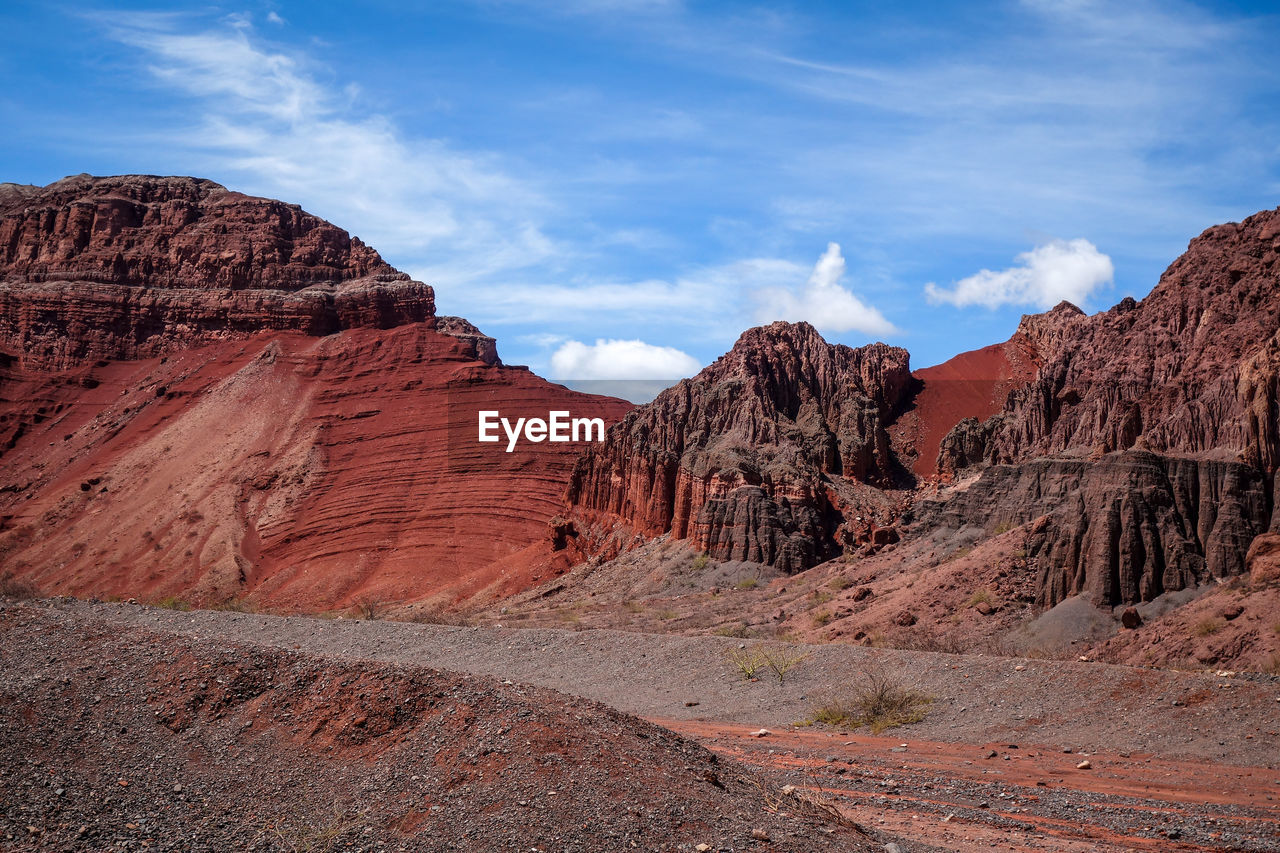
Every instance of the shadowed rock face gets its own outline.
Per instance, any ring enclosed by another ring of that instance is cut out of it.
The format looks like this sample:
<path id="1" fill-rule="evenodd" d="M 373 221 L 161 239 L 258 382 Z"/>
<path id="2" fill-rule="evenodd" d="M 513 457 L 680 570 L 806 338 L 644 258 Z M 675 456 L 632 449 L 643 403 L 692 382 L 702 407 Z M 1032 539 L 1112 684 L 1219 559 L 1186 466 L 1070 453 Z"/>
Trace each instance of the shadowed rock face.
<path id="1" fill-rule="evenodd" d="M 1050 607 L 1073 595 L 1086 594 L 1097 606 L 1148 601 L 1165 592 L 1180 590 L 1245 572 L 1250 541 L 1266 530 L 1270 514 L 1269 483 L 1262 471 L 1242 463 L 1169 457 L 1141 451 L 1128 451 L 1093 461 L 1077 459 L 1039 459 L 1020 464 L 989 467 L 975 484 L 941 506 L 921 509 L 926 522 L 954 527 L 979 525 L 989 534 L 1033 521 L 1025 540 L 1026 555 L 1037 569 L 1038 606 Z"/>
<path id="2" fill-rule="evenodd" d="M 358 327 L 389 328 L 434 317 L 433 290 L 388 266 L 374 250 L 335 226 L 284 202 L 236 194 L 208 180 L 143 176 L 96 178 L 82 174 L 42 188 L 0 184 L 0 341 L 20 354 L 24 367 L 63 369 L 101 359 L 134 359 L 266 330 L 287 330 L 315 336 Z"/>
<path id="3" fill-rule="evenodd" d="M 570 484 L 569 501 L 581 509 L 605 513 L 647 533 L 669 532 L 720 559 L 755 560 L 796 572 L 838 552 L 837 530 L 846 516 L 864 505 L 869 513 L 886 502 L 883 495 L 865 484 L 887 487 L 901 474 L 885 428 L 912 391 L 907 351 L 878 343 L 857 349 L 828 344 L 809 324 L 779 323 L 746 331 L 730 352 L 694 377 L 666 391 L 611 429 L 604 445 L 587 451 L 579 462 Z"/>

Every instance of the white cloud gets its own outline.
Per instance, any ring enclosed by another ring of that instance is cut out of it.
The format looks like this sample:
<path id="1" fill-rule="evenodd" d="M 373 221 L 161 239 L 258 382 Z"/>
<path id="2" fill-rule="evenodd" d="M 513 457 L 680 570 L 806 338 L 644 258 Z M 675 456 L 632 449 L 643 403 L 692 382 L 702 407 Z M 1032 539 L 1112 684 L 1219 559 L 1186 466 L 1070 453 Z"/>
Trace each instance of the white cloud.
<path id="1" fill-rule="evenodd" d="M 279 25 L 283 25 L 287 22 L 275 11 L 270 11 L 267 16 L 267 21 L 273 24 Z"/>
<path id="2" fill-rule="evenodd" d="M 865 303 L 839 283 L 847 269 L 839 244 L 832 242 L 814 267 L 804 287 L 798 290 L 788 284 L 759 289 L 754 293 L 759 306 L 756 317 L 761 323 L 779 320 L 808 321 L 823 332 L 838 332 L 856 331 L 875 336 L 894 334 L 897 330 L 879 310 Z"/>
<path id="3" fill-rule="evenodd" d="M 326 82 L 326 70 L 304 53 L 275 47 L 261 39 L 247 19 L 239 18 L 205 29 L 192 28 L 186 16 L 137 13 L 102 19 L 111 37 L 137 49 L 154 79 L 198 101 L 195 124 L 167 129 L 157 141 L 188 154 L 188 161 L 238 189 L 290 200 L 345 227 L 385 253 L 433 258 L 427 274 L 461 282 L 536 265 L 559 250 L 542 231 L 541 215 L 550 206 L 533 187 L 507 174 L 493 155 L 458 150 L 440 139 L 407 137 L 390 117 L 362 109 L 359 87 Z"/>
<path id="4" fill-rule="evenodd" d="M 683 351 L 670 347 L 652 345 L 640 340 L 598 339 L 593 346 L 574 340 L 566 341 L 551 357 L 551 375 L 556 377 L 599 380 L 655 379 L 668 379 L 691 376 L 702 368 L 698 361 Z"/>
<path id="5" fill-rule="evenodd" d="M 1099 288 L 1113 280 L 1114 268 L 1110 257 L 1102 253 L 1088 240 L 1078 238 L 1070 241 L 1054 240 L 1017 256 L 1018 265 L 997 272 L 985 269 L 956 283 L 953 289 L 945 290 L 930 282 L 924 287 L 929 301 L 935 304 L 945 302 L 958 306 L 982 305 L 991 308 L 1007 305 L 1029 305 L 1047 309 L 1064 300 L 1081 305 Z"/>

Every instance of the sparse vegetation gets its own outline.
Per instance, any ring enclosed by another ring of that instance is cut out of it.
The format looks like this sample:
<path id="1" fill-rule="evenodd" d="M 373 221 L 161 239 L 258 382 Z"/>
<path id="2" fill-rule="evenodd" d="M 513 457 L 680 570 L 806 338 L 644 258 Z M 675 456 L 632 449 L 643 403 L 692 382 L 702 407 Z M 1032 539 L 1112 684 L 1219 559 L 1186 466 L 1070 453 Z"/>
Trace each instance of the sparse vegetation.
<path id="1" fill-rule="evenodd" d="M 174 596 L 169 596 L 154 602 L 153 606 L 158 608 L 181 611 L 184 612 L 189 611 L 193 608 L 190 603 Z"/>
<path id="2" fill-rule="evenodd" d="M 830 592 L 822 590 L 814 590 L 811 594 L 811 598 L 816 605 L 821 605 L 827 603 L 834 599 L 834 594 Z"/>
<path id="3" fill-rule="evenodd" d="M 764 663 L 756 648 L 745 649 L 739 648 L 732 648 L 727 651 L 726 658 L 747 680 L 754 679 L 759 671 L 764 667 Z"/>
<path id="4" fill-rule="evenodd" d="M 27 600 L 41 597 L 41 593 L 36 585 L 27 580 L 17 578 L 11 574 L 7 574 L 0 578 L 0 597 L 18 600 Z"/>
<path id="5" fill-rule="evenodd" d="M 757 648 L 766 667 L 777 676 L 780 683 L 784 683 L 786 674 L 793 669 L 809 656 L 808 652 L 802 652 L 785 645 L 768 645 Z"/>
<path id="6" fill-rule="evenodd" d="M 246 599 L 240 598 L 231 598 L 219 603 L 211 605 L 209 609 L 219 611 L 243 613 L 257 613 L 257 607 Z"/>
<path id="7" fill-rule="evenodd" d="M 442 607 L 431 607 L 413 611 L 408 617 L 408 621 L 421 624 L 447 625 L 454 626 L 469 626 L 469 621 L 464 614 L 449 611 Z"/>
<path id="8" fill-rule="evenodd" d="M 315 820 L 299 818 L 281 820 L 267 824 L 260 836 L 273 837 L 290 853 L 327 853 L 346 848 L 354 837 L 368 825 L 367 809 L 356 812 L 348 811 L 335 802 L 331 815 Z"/>
<path id="9" fill-rule="evenodd" d="M 1207 637 L 1219 631 L 1223 626 L 1220 621 L 1212 617 L 1208 617 L 1197 622 L 1192 628 L 1192 634 L 1197 637 Z"/>
<path id="10" fill-rule="evenodd" d="M 828 611 L 819 611 L 812 616 L 812 621 L 815 627 L 824 627 L 832 621 L 833 615 Z"/>
<path id="11" fill-rule="evenodd" d="M 934 700 L 931 696 L 902 682 L 883 670 L 873 669 L 864 673 L 865 682 L 850 693 L 830 696 L 819 702 L 812 711 L 812 721 L 848 728 L 868 727 L 875 734 L 887 729 L 920 721 L 924 718 L 927 706 Z"/>
<path id="12" fill-rule="evenodd" d="M 829 582 L 829 587 L 837 592 L 842 591 L 852 586 L 852 582 L 849 579 L 842 575 L 838 575 Z"/>
<path id="13" fill-rule="evenodd" d="M 744 621 L 737 624 L 722 626 L 713 631 L 714 635 L 734 638 L 745 639 L 752 637 L 753 635 L 748 624 Z"/>
<path id="14" fill-rule="evenodd" d="M 965 607 L 975 607 L 980 604 L 995 605 L 995 596 L 988 588 L 983 588 L 975 591 L 966 603 Z"/>
<path id="15" fill-rule="evenodd" d="M 711 560 L 710 555 L 704 552 L 695 557 L 690 567 L 695 571 L 701 571 L 707 567 Z"/>
<path id="16" fill-rule="evenodd" d="M 677 615 L 676 611 L 668 609 L 657 612 L 658 618 L 664 621 L 674 619 Z"/>
<path id="17" fill-rule="evenodd" d="M 726 654 L 727 659 L 747 679 L 753 679 L 766 670 L 774 674 L 781 683 L 785 683 L 786 674 L 808 657 L 808 652 L 802 652 L 785 645 L 775 644 L 760 644 L 747 648 L 731 648 Z"/>
<path id="18" fill-rule="evenodd" d="M 736 583 L 735 587 L 740 590 L 749 590 L 757 588 L 759 585 L 759 579 L 755 577 L 749 577 L 741 580 Z"/>
<path id="19" fill-rule="evenodd" d="M 383 603 L 370 599 L 362 599 L 353 604 L 353 610 L 356 618 L 363 620 L 370 621 L 383 618 L 385 607 Z"/>

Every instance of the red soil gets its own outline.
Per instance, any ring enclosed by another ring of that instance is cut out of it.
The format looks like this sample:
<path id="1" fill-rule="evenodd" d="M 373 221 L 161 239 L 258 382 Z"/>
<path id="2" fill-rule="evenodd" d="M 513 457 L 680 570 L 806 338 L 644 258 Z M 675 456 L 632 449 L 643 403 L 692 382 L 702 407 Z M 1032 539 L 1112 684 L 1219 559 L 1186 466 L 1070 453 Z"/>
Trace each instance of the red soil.
<path id="1" fill-rule="evenodd" d="M 498 409 L 505 416 L 546 416 L 550 408 L 614 421 L 631 407 L 623 401 L 580 394 L 546 382 L 523 368 L 486 364 L 455 337 L 435 332 L 427 323 L 387 329 L 352 329 L 322 338 L 279 331 L 142 361 L 106 362 L 52 374 L 27 373 L 11 363 L 4 368 L 0 424 L 21 423 L 13 451 L 0 456 L 0 542 L 5 568 L 50 593 L 133 596 L 153 600 L 173 596 L 207 604 L 245 598 L 276 608 L 318 610 L 360 602 L 434 600 L 442 604 L 489 589 L 517 590 L 569 565 L 565 552 L 552 553 L 547 523 L 561 508 L 565 484 L 581 444 L 524 444 L 513 453 L 475 441 L 477 409 Z"/>
<path id="2" fill-rule="evenodd" d="M 1110 752 L 1089 754 L 1090 770 L 1077 769 L 1083 756 L 1028 744 L 989 743 L 984 745 L 922 740 L 902 730 L 881 737 L 820 730 L 776 730 L 763 739 L 751 735 L 754 727 L 706 721 L 657 720 L 661 725 L 703 743 L 717 753 L 784 778 L 807 780 L 797 787 L 834 804 L 849 818 L 913 841 L 959 851 L 1038 849 L 1066 853 L 1089 851 L 1253 849 L 1280 824 L 1280 808 L 1275 794 L 1280 772 L 1272 768 L 1156 758 L 1150 754 Z M 1183 829 L 1204 823 L 1213 844 L 1173 840 L 1166 827 Z"/>
<path id="3" fill-rule="evenodd" d="M 919 476 L 926 477 L 937 473 L 937 457 L 943 438 L 962 419 L 972 417 L 982 421 L 999 412 L 1009 391 L 1033 378 L 1037 366 L 1034 353 L 1027 343 L 1016 336 L 1010 341 L 959 354 L 942 364 L 915 370 L 912 375 L 924 385 L 914 400 L 914 408 L 898 421 L 895 438 L 912 442 L 918 455 L 911 469 Z"/>

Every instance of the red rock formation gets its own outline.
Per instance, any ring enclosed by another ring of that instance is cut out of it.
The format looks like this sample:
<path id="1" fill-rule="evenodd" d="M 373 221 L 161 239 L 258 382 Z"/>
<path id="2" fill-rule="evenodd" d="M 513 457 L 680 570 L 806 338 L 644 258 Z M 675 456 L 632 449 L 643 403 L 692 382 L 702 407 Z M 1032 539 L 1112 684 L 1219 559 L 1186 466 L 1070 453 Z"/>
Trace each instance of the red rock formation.
<path id="1" fill-rule="evenodd" d="M 291 330 L 314 336 L 367 325 L 382 328 L 431 319 L 434 313 L 432 289 L 389 267 L 376 252 L 342 230 L 291 205 L 231 192 L 213 182 L 189 178 L 76 176 L 43 188 L 3 185 L 0 202 L 0 340 L 19 354 L 25 367 L 62 369 L 100 359 L 141 358 L 265 330 Z"/>
<path id="2" fill-rule="evenodd" d="M 1157 287 L 1140 304 L 1129 297 L 1108 311 L 1088 318 L 1070 305 L 1024 319 L 1018 333 L 1031 344 L 1041 366 L 1034 381 L 1010 395 L 982 451 L 988 462 L 1011 462 L 1046 454 L 1086 455 L 1140 446 L 1159 453 L 1242 460 L 1273 473 L 1280 458 L 1275 380 L 1280 370 L 1280 210 L 1259 213 L 1240 223 L 1208 228 L 1165 273 Z"/>
<path id="3" fill-rule="evenodd" d="M 910 467 L 917 476 L 926 477 L 939 473 L 939 459 L 944 442 L 957 424 L 967 419 L 977 422 L 984 421 L 999 412 L 1010 391 L 1023 386 L 1034 378 L 1037 366 L 1035 349 L 1023 334 L 1017 334 L 1007 342 L 960 354 L 941 364 L 912 371 L 920 387 L 908 411 L 897 421 L 891 431 L 895 446 L 905 459 L 914 459 Z M 943 456 L 948 462 L 947 474 L 953 474 L 958 460 L 968 464 L 965 446 L 949 447 Z"/>
<path id="4" fill-rule="evenodd" d="M 975 487 L 951 500 L 943 514 L 951 524 L 977 524 L 990 530 L 1047 515 L 1027 546 L 1041 568 L 1040 602 L 1047 606 L 1082 591 L 1099 604 L 1147 601 L 1161 593 L 1244 572 L 1250 541 L 1272 525 L 1274 477 L 1280 455 L 1277 385 L 1280 370 L 1280 216 L 1280 209 L 1205 231 L 1170 268 L 1143 302 L 1127 298 L 1107 312 L 1088 317 L 1066 303 L 1045 314 L 1025 317 L 1017 334 L 1039 366 L 1034 378 L 1011 390 L 1001 411 L 981 423 L 974 417 L 960 423 L 943 439 L 938 466 L 947 473 L 991 464 Z"/>
<path id="5" fill-rule="evenodd" d="M 857 349 L 827 344 L 809 324 L 776 323 L 744 332 L 731 351 L 694 377 L 666 391 L 611 430 L 604 445 L 587 450 L 575 471 L 569 494 L 570 502 L 587 511 L 607 514 L 648 533 L 670 533 L 721 559 L 755 560 L 795 572 L 839 551 L 835 536 L 846 515 L 883 511 L 889 502 L 875 486 L 888 487 L 901 475 L 886 427 L 912 391 L 906 351 L 878 343 Z"/>
<path id="6" fill-rule="evenodd" d="M 0 193 L 6 263 L 0 271 L 0 573 L 16 573 L 51 593 L 184 598 L 206 603 L 248 597 L 267 606 L 316 610 L 363 600 L 452 599 L 485 591 L 516 590 L 571 563 L 567 553 L 552 554 L 546 524 L 558 511 L 577 450 L 572 444 L 524 445 L 512 454 L 476 441 L 477 410 L 491 407 L 511 416 L 546 415 L 550 408 L 615 420 L 632 407 L 621 401 L 574 393 L 499 361 L 492 340 L 460 318 L 434 317 L 431 288 L 395 272 L 356 239 L 292 206 L 227 192 L 213 183 L 183 178 L 73 178 L 42 190 L 8 187 Z"/>

